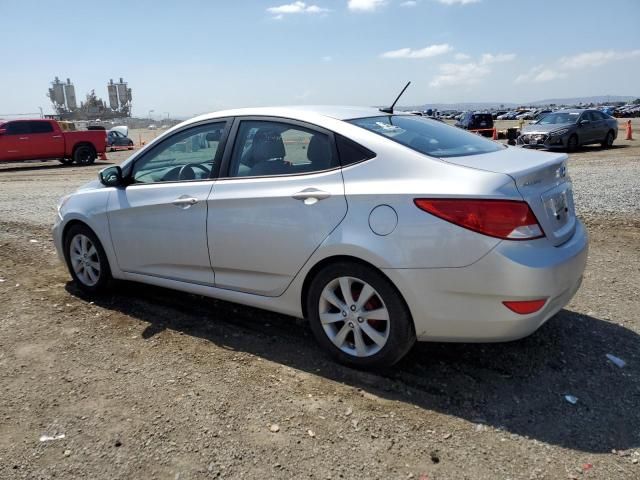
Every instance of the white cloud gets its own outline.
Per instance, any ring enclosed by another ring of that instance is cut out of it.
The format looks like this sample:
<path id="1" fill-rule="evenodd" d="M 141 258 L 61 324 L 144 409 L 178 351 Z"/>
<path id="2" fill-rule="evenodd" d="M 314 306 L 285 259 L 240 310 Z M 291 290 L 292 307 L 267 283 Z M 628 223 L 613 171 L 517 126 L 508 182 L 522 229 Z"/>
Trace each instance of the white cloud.
<path id="1" fill-rule="evenodd" d="M 327 62 L 331 62 L 333 59 L 333 57 L 328 55 L 322 57 L 322 61 Z"/>
<path id="2" fill-rule="evenodd" d="M 515 83 L 541 83 L 566 78 L 568 71 L 581 69 L 598 67 L 611 62 L 640 57 L 640 49 L 624 51 L 606 50 L 608 51 L 596 51 L 581 53 L 573 56 L 563 57 L 550 66 L 546 65 L 539 65 L 516 77 Z"/>
<path id="3" fill-rule="evenodd" d="M 471 56 L 467 54 L 461 53 L 457 53 L 454 57 L 455 59 L 459 61 L 463 61 L 470 60 L 471 58 Z"/>
<path id="4" fill-rule="evenodd" d="M 323 8 L 316 5 L 308 5 L 304 2 L 300 1 L 296 1 L 291 3 L 267 8 L 267 12 L 268 12 L 274 15 L 273 19 L 282 19 L 284 15 L 293 14 L 316 14 L 329 12 L 329 9 Z"/>
<path id="5" fill-rule="evenodd" d="M 472 85 L 480 82 L 481 79 L 489 74 L 491 70 L 488 66 L 473 62 L 461 64 L 446 63 L 439 66 L 440 73 L 430 82 L 430 86 L 435 87 L 462 85 Z"/>
<path id="6" fill-rule="evenodd" d="M 356 11 L 374 11 L 380 7 L 384 6 L 386 4 L 386 0 L 348 0 L 348 6 L 349 10 Z"/>
<path id="7" fill-rule="evenodd" d="M 515 78 L 515 83 L 519 84 L 522 83 L 541 83 L 564 78 L 568 75 L 559 71 L 543 65 L 539 65 L 529 70 L 530 71 Z"/>
<path id="8" fill-rule="evenodd" d="M 456 4 L 460 5 L 464 5 L 476 3 L 478 3 L 482 0 L 438 0 L 440 4 L 441 3 L 447 5 L 456 5 Z"/>
<path id="9" fill-rule="evenodd" d="M 501 54 L 503 53 L 495 54 L 486 53 L 481 56 L 480 63 L 485 64 L 499 63 L 511 61 L 515 59 L 517 55 L 510 53 L 512 54 Z"/>
<path id="10" fill-rule="evenodd" d="M 604 51 L 595 51 L 583 53 L 574 56 L 561 58 L 560 63 L 564 68 L 577 69 L 591 67 L 598 67 L 610 62 L 628 59 L 640 56 L 640 49 L 636 50 L 626 51 L 616 51 L 612 50 Z"/>
<path id="11" fill-rule="evenodd" d="M 409 7 L 409 8 L 417 6 L 417 3 L 419 3 L 415 0 L 408 0 L 401 3 L 400 4 L 401 7 Z"/>
<path id="12" fill-rule="evenodd" d="M 421 49 L 402 48 L 401 49 L 385 52 L 380 55 L 383 58 L 393 58 L 391 59 L 406 58 L 414 59 L 423 58 L 427 58 L 442 55 L 454 49 L 449 44 L 435 44 Z"/>
<path id="13" fill-rule="evenodd" d="M 512 61 L 517 56 L 514 54 L 506 54 L 502 53 L 496 54 L 484 53 L 479 60 L 463 63 L 447 63 L 439 65 L 439 74 L 430 82 L 430 86 L 434 87 L 438 87 L 460 85 L 471 85 L 479 83 L 481 80 L 492 72 L 490 64 Z M 469 60 L 471 57 L 465 54 L 458 54 L 454 57 L 459 61 Z"/>

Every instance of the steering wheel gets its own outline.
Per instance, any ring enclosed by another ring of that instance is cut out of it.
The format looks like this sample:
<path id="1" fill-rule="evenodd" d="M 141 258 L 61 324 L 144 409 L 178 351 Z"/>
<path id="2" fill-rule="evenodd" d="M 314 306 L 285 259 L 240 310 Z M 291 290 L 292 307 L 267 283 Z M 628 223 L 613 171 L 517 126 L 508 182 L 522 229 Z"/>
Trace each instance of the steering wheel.
<path id="1" fill-rule="evenodd" d="M 194 168 L 198 168 L 204 172 L 207 179 L 211 172 L 205 165 L 195 163 L 185 164 L 185 165 L 181 167 L 178 173 L 178 180 L 192 180 L 196 179 Z"/>

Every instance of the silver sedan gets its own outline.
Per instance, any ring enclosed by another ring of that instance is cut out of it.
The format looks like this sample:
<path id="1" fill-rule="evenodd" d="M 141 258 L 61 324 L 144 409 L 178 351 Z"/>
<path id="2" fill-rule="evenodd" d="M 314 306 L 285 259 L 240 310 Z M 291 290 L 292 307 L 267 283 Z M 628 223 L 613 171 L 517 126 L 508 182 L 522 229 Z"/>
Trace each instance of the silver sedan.
<path id="1" fill-rule="evenodd" d="M 567 304 L 579 287 L 587 256 L 587 234 L 575 215 L 571 183 L 566 169 L 567 155 L 514 149 L 423 117 L 347 107 L 292 107 L 231 110 L 198 117 L 172 128 L 118 166 L 102 169 L 99 178 L 60 200 L 53 233 L 57 249 L 78 287 L 93 294 L 105 289 L 113 279 L 137 281 L 307 318 L 320 344 L 339 361 L 361 368 L 387 366 L 401 359 L 416 341 L 490 342 L 511 340 L 529 335 Z"/>

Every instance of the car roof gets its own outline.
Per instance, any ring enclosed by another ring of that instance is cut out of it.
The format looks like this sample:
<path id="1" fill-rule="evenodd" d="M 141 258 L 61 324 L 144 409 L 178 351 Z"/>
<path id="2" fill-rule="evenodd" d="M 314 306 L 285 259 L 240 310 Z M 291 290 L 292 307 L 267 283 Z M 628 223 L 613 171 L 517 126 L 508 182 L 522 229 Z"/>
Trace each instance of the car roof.
<path id="1" fill-rule="evenodd" d="M 225 110 L 202 115 L 190 120 L 193 121 L 199 121 L 223 117 L 242 116 L 267 116 L 282 117 L 300 120 L 307 120 L 311 117 L 326 117 L 339 120 L 345 120 L 375 116 L 388 115 L 373 107 L 342 106 L 326 105 L 305 105 L 303 106 L 257 107 Z M 398 111 L 393 113 L 399 115 L 407 115 L 407 113 Z"/>

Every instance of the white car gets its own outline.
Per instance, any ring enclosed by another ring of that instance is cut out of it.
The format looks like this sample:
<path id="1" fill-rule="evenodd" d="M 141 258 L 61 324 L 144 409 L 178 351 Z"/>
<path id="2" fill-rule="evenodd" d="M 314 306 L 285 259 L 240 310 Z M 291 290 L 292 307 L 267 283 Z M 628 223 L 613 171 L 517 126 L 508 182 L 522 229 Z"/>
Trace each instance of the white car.
<path id="1" fill-rule="evenodd" d="M 100 292 L 113 278 L 142 282 L 306 318 L 319 342 L 338 360 L 357 367 L 378 367 L 396 363 L 417 340 L 480 342 L 513 340 L 530 334 L 567 304 L 580 285 L 587 256 L 587 234 L 575 215 L 566 154 L 544 153 L 508 147 L 442 123 L 414 115 L 385 113 L 374 109 L 339 107 L 291 107 L 230 110 L 197 117 L 167 131 L 120 165 L 105 168 L 98 179 L 61 200 L 53 232 L 56 248 L 78 286 L 88 292 Z"/>

